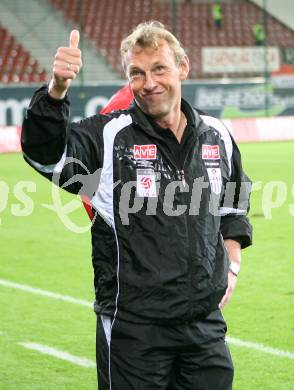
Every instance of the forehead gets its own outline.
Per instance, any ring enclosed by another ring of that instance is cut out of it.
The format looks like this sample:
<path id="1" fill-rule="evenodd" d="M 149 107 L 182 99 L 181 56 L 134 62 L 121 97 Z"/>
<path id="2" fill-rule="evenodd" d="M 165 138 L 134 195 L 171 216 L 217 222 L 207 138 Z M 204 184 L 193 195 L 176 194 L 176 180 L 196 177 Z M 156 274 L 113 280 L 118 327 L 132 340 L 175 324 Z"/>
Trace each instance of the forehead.
<path id="1" fill-rule="evenodd" d="M 165 40 L 161 40 L 157 47 L 149 46 L 143 47 L 136 45 L 128 51 L 126 56 L 125 61 L 127 68 L 132 67 L 137 67 L 144 68 L 158 62 L 166 64 L 175 65 L 175 57 L 173 52 Z"/>

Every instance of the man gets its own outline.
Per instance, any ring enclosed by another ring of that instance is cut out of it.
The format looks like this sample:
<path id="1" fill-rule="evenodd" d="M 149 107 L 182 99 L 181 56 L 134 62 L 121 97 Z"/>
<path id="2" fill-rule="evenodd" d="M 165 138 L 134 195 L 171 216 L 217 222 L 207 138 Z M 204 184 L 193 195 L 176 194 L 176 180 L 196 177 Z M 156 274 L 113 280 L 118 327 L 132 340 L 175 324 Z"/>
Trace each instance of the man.
<path id="1" fill-rule="evenodd" d="M 219 29 L 222 27 L 222 7 L 220 1 L 216 1 L 212 6 L 212 15 L 215 26 L 216 27 Z"/>
<path id="2" fill-rule="evenodd" d="M 253 36 L 255 41 L 255 45 L 258 46 L 263 46 L 265 43 L 265 38 L 266 38 L 264 29 L 262 24 L 261 23 L 257 23 L 253 25 L 252 30 Z"/>
<path id="3" fill-rule="evenodd" d="M 74 193 L 86 194 L 90 200 L 94 215 L 92 230 L 92 254 L 96 298 L 95 309 L 97 316 L 97 371 L 100 390 L 135 390 L 194 389 L 227 390 L 232 388 L 233 366 L 225 340 L 226 326 L 220 310 L 228 302 L 235 287 L 241 260 L 240 249 L 251 244 L 251 227 L 246 217 L 249 202 L 248 179 L 242 171 L 240 155 L 236 145 L 221 122 L 195 110 L 181 97 L 181 82 L 187 78 L 189 71 L 189 60 L 177 39 L 157 21 L 140 24 L 121 44 L 122 63 L 135 101 L 127 110 L 111 112 L 107 115 L 97 115 L 77 123 L 69 123 L 69 103 L 66 94 L 82 63 L 78 44 L 79 36 L 75 29 L 71 34 L 69 47 L 59 48 L 55 57 L 52 82 L 36 91 L 23 124 L 22 145 L 26 161 L 45 176 Z M 91 175 L 91 185 L 83 186 L 72 179 L 83 175 Z"/>

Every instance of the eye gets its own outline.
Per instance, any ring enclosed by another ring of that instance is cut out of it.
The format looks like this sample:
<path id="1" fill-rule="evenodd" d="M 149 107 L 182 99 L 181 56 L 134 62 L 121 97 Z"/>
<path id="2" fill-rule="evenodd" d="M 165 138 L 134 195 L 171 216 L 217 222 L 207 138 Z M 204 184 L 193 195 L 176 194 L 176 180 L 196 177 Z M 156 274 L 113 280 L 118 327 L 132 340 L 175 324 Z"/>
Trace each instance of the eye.
<path id="1" fill-rule="evenodd" d="M 160 75 L 164 73 L 166 69 L 166 67 L 162 65 L 158 65 L 154 68 L 154 72 L 156 75 Z"/>
<path id="2" fill-rule="evenodd" d="M 136 80 L 141 78 L 145 76 L 144 75 L 143 72 L 138 69 L 134 69 L 130 71 L 129 76 L 130 80 Z"/>

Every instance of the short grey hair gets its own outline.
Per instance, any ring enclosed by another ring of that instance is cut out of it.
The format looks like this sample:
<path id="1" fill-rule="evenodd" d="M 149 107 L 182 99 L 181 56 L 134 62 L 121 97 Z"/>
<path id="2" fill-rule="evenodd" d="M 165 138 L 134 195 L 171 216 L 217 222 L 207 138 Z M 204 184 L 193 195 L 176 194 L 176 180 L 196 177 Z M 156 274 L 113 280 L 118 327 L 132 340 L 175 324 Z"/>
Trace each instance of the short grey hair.
<path id="1" fill-rule="evenodd" d="M 122 41 L 120 49 L 122 64 L 124 71 L 126 68 L 126 56 L 128 51 L 136 46 L 142 47 L 143 48 L 148 47 L 152 47 L 157 48 L 159 45 L 161 40 L 165 40 L 168 44 L 170 48 L 174 55 L 176 64 L 179 65 L 183 59 L 186 55 L 185 51 L 176 37 L 169 31 L 165 27 L 161 22 L 155 21 L 147 21 L 149 22 L 144 22 L 135 27 L 131 34 L 129 35 Z"/>

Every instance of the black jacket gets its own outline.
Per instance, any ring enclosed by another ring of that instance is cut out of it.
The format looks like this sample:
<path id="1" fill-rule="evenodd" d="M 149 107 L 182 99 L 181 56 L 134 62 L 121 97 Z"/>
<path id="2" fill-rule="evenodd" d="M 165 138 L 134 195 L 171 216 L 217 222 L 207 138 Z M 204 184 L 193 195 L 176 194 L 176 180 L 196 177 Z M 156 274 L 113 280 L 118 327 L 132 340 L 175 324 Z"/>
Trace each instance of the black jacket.
<path id="1" fill-rule="evenodd" d="M 243 248 L 251 244 L 251 227 L 246 216 L 249 206 L 250 182 L 242 170 L 239 150 L 225 127 L 218 119 L 201 114 L 182 99 L 182 107 L 188 122 L 184 137 L 176 155 L 171 143 L 176 141 L 171 130 L 158 128 L 134 103 L 128 110 L 112 112 L 108 115 L 97 115 L 77 123 L 69 123 L 69 103 L 67 99 L 56 101 L 48 96 L 47 87 L 42 87 L 33 97 L 23 124 L 22 137 L 22 147 L 26 161 L 46 177 L 73 193 L 86 194 L 90 199 L 95 216 L 92 228 L 92 254 L 96 300 L 96 312 L 135 322 L 182 322 L 204 317 L 217 307 L 227 287 L 228 259 L 223 240 L 228 237 L 239 241 Z"/>

